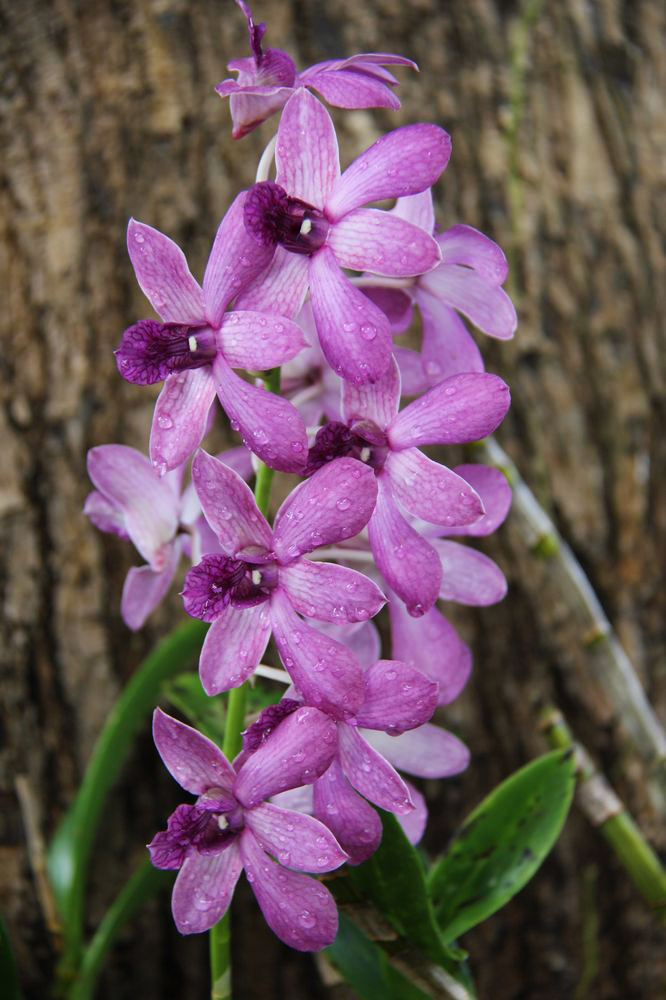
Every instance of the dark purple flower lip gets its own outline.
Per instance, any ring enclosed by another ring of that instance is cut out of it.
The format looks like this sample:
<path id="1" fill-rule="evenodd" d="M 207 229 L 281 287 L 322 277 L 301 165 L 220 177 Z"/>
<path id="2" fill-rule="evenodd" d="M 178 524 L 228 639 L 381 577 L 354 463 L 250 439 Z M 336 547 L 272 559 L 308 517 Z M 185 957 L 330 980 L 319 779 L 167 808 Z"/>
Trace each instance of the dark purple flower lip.
<path id="1" fill-rule="evenodd" d="M 217 554 L 206 556 L 186 574 L 182 595 L 185 609 L 191 616 L 211 623 L 230 605 L 240 608 L 254 606 L 267 600 L 271 592 L 278 584 L 277 568 L 274 563 L 261 562 L 249 562 Z"/>
<path id="2" fill-rule="evenodd" d="M 331 421 L 320 428 L 308 453 L 308 459 L 303 475 L 307 478 L 336 458 L 345 457 L 352 457 L 369 465 L 378 473 L 383 468 L 388 451 L 386 434 L 371 421 L 358 422 L 350 427 L 340 421 Z"/>
<path id="3" fill-rule="evenodd" d="M 243 732 L 243 751 L 249 753 L 256 751 L 268 738 L 277 726 L 289 715 L 301 707 L 301 703 L 293 699 L 284 698 L 279 702 L 269 706 L 261 712 L 257 720 Z"/>
<path id="4" fill-rule="evenodd" d="M 201 367 L 211 363 L 217 353 L 215 333 L 209 326 L 194 326 L 172 323 L 161 323 L 150 320 L 142 320 L 125 330 L 119 347 L 115 352 L 118 370 L 126 380 L 135 384 L 146 385 L 162 381 L 171 373 Z"/>
<path id="5" fill-rule="evenodd" d="M 262 246 L 281 245 L 291 252 L 304 255 L 311 255 L 321 248 L 326 241 L 330 227 L 329 222 L 321 211 L 299 199 L 290 197 L 280 185 L 270 181 L 256 183 L 248 192 L 244 204 L 244 223 L 247 230 Z"/>
<path id="6" fill-rule="evenodd" d="M 228 847 L 237 836 L 243 826 L 242 809 L 232 796 L 222 793 L 222 798 L 218 798 L 212 793 L 223 791 L 212 789 L 194 804 L 178 806 L 167 821 L 167 830 L 158 832 L 148 846 L 152 864 L 161 869 L 178 869 L 192 852 L 202 854 L 216 854 Z"/>

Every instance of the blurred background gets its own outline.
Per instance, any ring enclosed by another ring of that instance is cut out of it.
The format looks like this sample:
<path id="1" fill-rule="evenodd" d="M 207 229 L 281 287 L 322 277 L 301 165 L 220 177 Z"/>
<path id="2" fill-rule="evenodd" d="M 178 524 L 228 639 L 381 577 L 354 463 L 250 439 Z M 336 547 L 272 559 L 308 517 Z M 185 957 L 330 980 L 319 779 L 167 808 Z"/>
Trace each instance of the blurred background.
<path id="1" fill-rule="evenodd" d="M 126 325 L 148 314 L 124 248 L 127 219 L 133 215 L 170 235 L 185 249 L 194 274 L 200 276 L 217 224 L 237 190 L 253 182 L 258 157 L 275 129 L 275 118 L 237 144 L 231 140 L 228 107 L 213 93 L 230 59 L 248 55 L 245 20 L 231 0 L 0 0 L 0 257 L 7 282 L 0 309 L 2 336 L 0 535 L 3 563 L 0 860 L 0 903 L 14 943 L 27 999 L 47 997 L 58 945 L 36 888 L 40 857 L 26 848 L 25 817 L 47 838 L 70 801 L 108 708 L 144 654 L 183 612 L 175 592 L 140 635 L 130 634 L 118 614 L 122 582 L 136 555 L 120 540 L 98 533 L 80 513 L 87 493 L 86 451 L 94 445 L 119 441 L 146 451 L 154 393 L 122 382 L 111 353 Z M 487 367 L 511 384 L 514 404 L 497 437 L 585 570 L 656 711 L 665 717 L 666 395 L 666 199 L 666 8 L 657 0 L 369 0 L 255 0 L 254 17 L 268 24 L 266 44 L 287 49 L 299 66 L 364 51 L 396 52 L 416 60 L 422 73 L 399 70 L 401 111 L 337 112 L 343 165 L 381 133 L 400 124 L 429 120 L 447 128 L 453 138 L 453 159 L 435 191 L 440 224 L 471 223 L 499 242 L 508 254 L 520 323 L 513 343 L 481 343 Z M 483 548 L 501 564 L 511 584 L 506 601 L 492 609 L 448 609 L 475 654 L 473 679 L 441 719 L 470 746 L 473 761 L 464 775 L 424 786 L 433 812 L 425 846 L 436 854 L 467 812 L 501 779 L 548 747 L 539 720 L 546 705 L 557 705 L 657 848 L 666 848 L 663 820 L 646 789 L 656 763 L 637 747 L 605 682 L 605 667 L 546 554 L 528 543 L 516 513 Z M 464 938 L 481 1000 L 622 1000 L 664 996 L 666 963 L 663 934 L 597 831 L 574 808 L 558 846 L 529 886 L 501 912 Z M 177 937 L 164 895 L 145 908 L 119 942 L 101 982 L 99 998 L 159 1000 L 208 996 L 207 941 Z M 93 926 L 175 803 L 176 789 L 161 768 L 146 727 L 104 818 L 93 865 L 89 922 Z M 234 913 L 237 997 L 270 1000 L 349 996 L 343 987 L 323 985 L 314 961 L 284 949 L 257 918 L 249 901 Z M 16 778 L 29 790 L 19 809 Z"/>

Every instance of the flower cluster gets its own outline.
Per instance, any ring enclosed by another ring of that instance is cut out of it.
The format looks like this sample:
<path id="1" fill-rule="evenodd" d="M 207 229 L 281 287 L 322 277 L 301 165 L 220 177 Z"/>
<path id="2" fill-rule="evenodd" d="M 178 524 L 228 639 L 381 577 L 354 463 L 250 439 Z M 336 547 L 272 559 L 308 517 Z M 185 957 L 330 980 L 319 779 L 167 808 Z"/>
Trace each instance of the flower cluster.
<path id="1" fill-rule="evenodd" d="M 261 48 L 265 29 L 239 0 L 248 21 L 251 56 L 228 64 L 237 75 L 216 89 L 230 99 L 234 139 L 281 111 L 275 139 L 262 159 L 256 184 L 237 195 L 218 227 L 201 285 L 195 280 L 179 247 L 160 231 L 132 219 L 127 244 L 138 282 L 158 317 L 141 319 L 124 331 L 116 356 L 119 373 L 134 384 L 164 383 L 155 406 L 148 457 L 120 444 L 93 448 L 88 468 L 95 487 L 84 510 L 98 527 L 131 540 L 146 563 L 128 573 L 120 609 L 129 628 L 139 628 L 164 596 L 186 556 L 182 597 L 186 613 L 210 624 L 200 656 L 200 681 L 209 697 L 238 688 L 258 670 L 272 636 L 288 687 L 282 698 L 248 723 L 240 754 L 231 762 L 202 734 L 156 710 L 154 740 L 167 769 L 196 802 L 179 806 L 148 847 L 154 865 L 179 871 L 173 894 L 173 915 L 181 933 L 206 931 L 225 913 L 242 869 L 274 933 L 297 950 L 318 950 L 333 941 L 338 923 L 333 896 L 314 876 L 366 860 L 380 844 L 381 825 L 373 805 L 396 814 L 414 843 L 423 833 L 427 813 L 422 794 L 399 773 L 431 778 L 456 774 L 468 764 L 468 751 L 456 737 L 430 721 L 434 711 L 458 696 L 470 673 L 470 652 L 436 606 L 437 599 L 485 606 L 501 599 L 507 588 L 501 571 L 488 557 L 450 536 L 483 536 L 495 530 L 509 511 L 510 489 L 499 471 L 474 464 L 449 468 L 424 454 L 422 446 L 471 443 L 495 431 L 509 407 L 508 387 L 485 369 L 465 320 L 497 339 L 512 337 L 517 316 L 502 286 L 508 270 L 497 244 L 466 224 L 436 230 L 431 190 L 452 154 L 448 133 L 434 124 L 407 125 L 387 133 L 341 172 L 335 126 L 314 90 L 337 108 L 399 107 L 388 65 L 414 65 L 399 56 L 371 53 L 319 64 L 299 73 L 286 52 Z M 259 467 L 295 474 L 301 479 L 269 522 L 248 484 Z M 217 414 L 217 400 L 242 445 L 215 457 L 200 448 Z M 422 340 L 418 352 L 393 342 L 411 323 L 415 306 L 421 316 Z M 384 659 L 373 617 L 388 605 L 392 655 Z M 259 374 L 282 367 L 280 393 Z M 390 198 L 391 210 L 367 207 Z"/>

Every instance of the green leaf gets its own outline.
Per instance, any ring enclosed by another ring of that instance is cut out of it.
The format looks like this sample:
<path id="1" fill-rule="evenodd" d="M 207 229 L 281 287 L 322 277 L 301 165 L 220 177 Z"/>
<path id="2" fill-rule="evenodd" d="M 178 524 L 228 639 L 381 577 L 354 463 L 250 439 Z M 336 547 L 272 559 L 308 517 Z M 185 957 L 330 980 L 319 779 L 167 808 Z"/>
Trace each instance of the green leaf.
<path id="1" fill-rule="evenodd" d="M 47 858 L 48 873 L 63 920 L 64 946 L 60 973 L 65 980 L 76 969 L 83 935 L 83 900 L 88 863 L 101 814 L 109 792 L 124 762 L 139 728 L 148 724 L 149 717 L 160 697 L 163 683 L 178 673 L 199 654 L 207 629 L 203 623 L 193 619 L 176 628 L 143 662 L 129 682 L 112 709 L 98 739 L 74 802 L 64 817 L 50 845 Z"/>
<path id="2" fill-rule="evenodd" d="M 190 672 L 180 674 L 163 686 L 162 695 L 175 708 L 185 716 L 191 725 L 198 729 L 221 747 L 225 737 L 228 708 L 227 698 L 208 697 L 203 689 L 197 673 Z M 276 684 L 264 683 L 259 678 L 255 678 L 255 682 L 246 686 L 246 708 L 249 715 L 257 714 L 269 705 L 273 704 L 284 689 L 281 685 L 276 696 Z"/>
<path id="3" fill-rule="evenodd" d="M 141 907 L 160 889 L 169 888 L 173 885 L 174 877 L 173 873 L 155 869 L 147 859 L 135 871 L 107 911 L 83 954 L 79 976 L 70 991 L 68 1000 L 92 1000 L 97 979 L 105 958 L 119 933 Z"/>
<path id="4" fill-rule="evenodd" d="M 428 1000 L 427 996 L 392 966 L 382 948 L 367 938 L 344 914 L 340 914 L 338 933 L 334 942 L 326 951 L 328 957 L 361 1000 Z"/>
<path id="5" fill-rule="evenodd" d="M 187 719 L 190 724 L 219 745 L 223 742 L 225 729 L 226 709 L 226 699 L 209 697 L 203 690 L 197 673 L 189 672 L 180 674 L 162 687 L 162 696 Z"/>
<path id="6" fill-rule="evenodd" d="M 500 908 L 529 881 L 553 846 L 562 828 L 572 799 L 575 782 L 575 761 L 571 750 L 558 750 L 536 759 L 503 782 L 471 813 L 441 859 L 431 870 L 429 888 L 444 941 L 450 942 Z"/>
<path id="7" fill-rule="evenodd" d="M 378 810 L 382 819 L 383 833 L 380 846 L 372 857 L 357 867 L 350 867 L 345 883 L 356 891 L 358 898 L 371 900 L 400 935 L 414 944 L 435 962 L 450 970 L 455 969 L 460 955 L 452 952 L 443 945 L 428 892 L 424 867 L 418 854 L 407 838 L 398 821 L 392 814 Z"/>
<path id="8" fill-rule="evenodd" d="M 2 995 L 5 1000 L 21 1000 L 22 995 L 19 983 L 17 968 L 14 953 L 9 935 L 3 920 L 0 917 L 0 984 L 2 984 Z"/>

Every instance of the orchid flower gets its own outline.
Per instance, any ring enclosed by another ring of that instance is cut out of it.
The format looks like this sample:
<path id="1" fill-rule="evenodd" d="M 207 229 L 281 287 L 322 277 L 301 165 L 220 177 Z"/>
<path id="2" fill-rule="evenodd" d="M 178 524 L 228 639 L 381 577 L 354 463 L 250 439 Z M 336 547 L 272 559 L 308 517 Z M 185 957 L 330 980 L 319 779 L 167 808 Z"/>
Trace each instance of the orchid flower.
<path id="1" fill-rule="evenodd" d="M 147 457 L 133 448 L 120 445 L 105 445 L 88 451 L 88 472 L 96 488 L 85 500 L 84 512 L 100 530 L 131 540 L 148 564 L 128 570 L 121 601 L 121 615 L 130 629 L 138 631 L 165 596 L 175 575 L 182 553 L 198 562 L 202 555 L 217 550 L 217 541 L 209 530 L 191 482 L 181 494 L 182 466 L 160 478 Z M 217 458 L 246 479 L 253 473 L 246 448 L 234 448 L 223 453 Z"/>
<path id="2" fill-rule="evenodd" d="M 362 53 L 346 59 L 330 60 L 316 64 L 299 74 L 291 57 L 284 51 L 271 48 L 263 50 L 261 44 L 266 28 L 265 24 L 255 24 L 250 8 L 243 0 L 236 0 L 247 20 L 252 56 L 229 62 L 227 69 L 237 74 L 237 79 L 226 79 L 216 86 L 217 93 L 223 98 L 229 97 L 234 139 L 242 138 L 284 106 L 295 89 L 305 86 L 317 91 L 333 106 L 351 109 L 378 107 L 397 109 L 401 106 L 393 91 L 398 81 L 383 67 L 389 65 L 402 65 L 417 69 L 416 64 L 404 57 L 383 53 Z"/>
<path id="3" fill-rule="evenodd" d="M 392 351 L 390 323 L 385 314 L 344 275 L 342 267 L 392 276 L 418 275 L 435 267 L 442 257 L 435 239 L 419 227 L 383 210 L 363 208 L 367 203 L 429 189 L 447 165 L 452 145 L 446 132 L 433 124 L 404 126 L 380 138 L 340 174 L 337 137 L 330 117 L 321 103 L 304 89 L 297 90 L 287 102 L 278 127 L 276 151 L 276 181 L 262 181 L 249 189 L 245 202 L 244 223 L 263 252 L 275 253 L 271 266 L 239 297 L 237 308 L 277 311 L 292 318 L 299 312 L 309 287 L 313 313 L 323 353 L 336 374 L 357 384 L 376 380 L 388 369 Z"/>
<path id="4" fill-rule="evenodd" d="M 200 678 L 208 695 L 239 686 L 256 669 L 272 630 L 281 658 L 296 687 L 311 703 L 340 719 L 352 716 L 363 699 L 363 681 L 357 659 L 344 645 L 306 625 L 298 615 L 330 622 L 364 621 L 376 614 L 386 601 L 380 589 L 362 573 L 340 566 L 302 558 L 320 546 L 355 536 L 368 522 L 376 500 L 376 482 L 371 469 L 354 459 L 344 459 L 300 484 L 278 509 L 273 530 L 259 511 L 251 491 L 236 473 L 202 451 L 194 459 L 192 474 L 203 512 L 219 543 L 221 554 L 206 557 L 187 574 L 183 594 L 185 608 L 191 615 L 212 623 L 200 656 Z"/>
<path id="5" fill-rule="evenodd" d="M 288 401 L 247 382 L 232 372 L 233 367 L 254 371 L 270 369 L 295 356 L 306 344 L 299 326 L 284 317 L 246 309 L 224 312 L 232 299 L 270 263 L 271 252 L 259 247 L 243 228 L 244 193 L 239 194 L 220 224 L 204 274 L 202 288 L 192 277 L 183 254 L 175 243 L 153 227 L 131 220 L 128 229 L 128 250 L 139 284 L 163 322 L 144 320 L 128 328 L 116 353 L 118 368 L 125 379 L 142 385 L 166 380 L 155 407 L 150 443 L 151 458 L 160 475 L 186 461 L 202 441 L 215 394 L 247 447 L 273 468 L 296 473 L 302 468 L 307 444 L 303 419 Z"/>
<path id="6" fill-rule="evenodd" d="M 375 470 L 379 497 L 368 526 L 371 549 L 382 574 L 413 615 L 423 614 L 435 603 L 441 587 L 442 573 L 438 552 L 402 517 L 401 508 L 426 521 L 447 526 L 474 524 L 484 513 L 483 503 L 472 485 L 458 474 L 426 457 L 417 446 L 431 444 L 458 444 L 483 438 L 499 425 L 509 406 L 509 391 L 504 382 L 494 375 L 479 373 L 459 374 L 441 383 L 399 412 L 400 373 L 394 360 L 386 376 L 371 385 L 355 386 L 344 384 L 342 409 L 345 423 L 332 422 L 321 428 L 310 450 L 305 475 L 344 455 L 356 457 Z"/>
<path id="7" fill-rule="evenodd" d="M 212 741 L 157 709 L 153 719 L 153 737 L 165 766 L 183 789 L 199 797 L 193 805 L 180 805 L 169 818 L 167 830 L 157 834 L 148 846 L 153 866 L 164 869 L 180 869 L 172 893 L 172 910 L 177 929 L 185 935 L 210 929 L 227 911 L 237 881 L 243 869 L 270 928 L 286 943 L 297 950 L 318 950 L 333 942 L 337 929 L 337 911 L 333 898 L 322 884 L 297 872 L 324 873 L 339 867 L 347 858 L 328 828 L 317 820 L 266 802 L 273 794 L 313 781 L 327 769 L 335 750 L 335 724 L 315 708 L 301 707 L 276 731 L 271 740 L 238 767 L 232 766 Z"/>
<path id="8" fill-rule="evenodd" d="M 402 332 L 410 325 L 413 301 L 418 305 L 422 321 L 423 339 L 420 353 L 399 346 L 395 351 L 403 378 L 403 393 L 416 395 L 452 375 L 465 372 L 484 372 L 484 366 L 479 349 L 459 314 L 463 315 L 485 334 L 501 340 L 513 338 L 517 323 L 516 310 L 502 286 L 509 272 L 506 257 L 498 245 L 473 227 L 457 224 L 438 234 L 436 230 L 431 190 L 399 198 L 391 213 L 434 235 L 442 253 L 442 261 L 435 269 L 410 281 L 400 281 L 400 287 L 384 287 L 374 278 L 361 279 L 358 285 L 389 317 L 394 335 Z"/>

